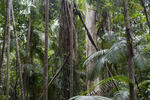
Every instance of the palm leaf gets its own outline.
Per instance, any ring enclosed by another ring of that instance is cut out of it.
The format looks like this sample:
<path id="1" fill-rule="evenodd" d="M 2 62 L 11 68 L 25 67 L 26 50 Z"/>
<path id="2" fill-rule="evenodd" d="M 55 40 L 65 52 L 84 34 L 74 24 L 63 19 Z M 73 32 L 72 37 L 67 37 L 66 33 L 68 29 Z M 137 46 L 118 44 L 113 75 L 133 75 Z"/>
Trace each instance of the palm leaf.
<path id="1" fill-rule="evenodd" d="M 76 96 L 69 99 L 70 100 L 113 100 L 111 99 L 106 97 L 100 96 Z"/>
<path id="2" fill-rule="evenodd" d="M 84 63 L 83 62 L 83 66 L 85 66 L 91 62 L 89 61 L 91 61 L 96 57 L 101 56 L 105 54 L 107 54 L 105 53 L 109 50 L 107 49 L 103 50 L 101 50 L 94 53 L 86 59 Z"/>
<path id="3" fill-rule="evenodd" d="M 129 96 L 129 91 L 127 90 L 121 90 L 117 92 L 113 98 L 115 100 L 128 100 Z"/>
<path id="4" fill-rule="evenodd" d="M 134 59 L 135 65 L 141 69 L 142 70 L 146 69 L 148 67 L 147 64 L 148 66 L 147 58 L 143 56 L 145 55 L 140 54 L 138 51 L 135 51 L 134 55 Z"/>
<path id="5" fill-rule="evenodd" d="M 127 84 L 131 82 L 132 81 L 128 78 L 124 76 L 119 75 L 111 77 L 101 80 L 100 82 L 94 84 L 84 92 L 81 94 L 84 95 L 91 92 L 93 89 L 99 85 L 102 85 L 107 83 L 108 82 L 112 82 L 112 80 L 116 82 L 121 82 L 125 84 Z"/>
<path id="6" fill-rule="evenodd" d="M 125 59 L 126 51 L 126 41 L 124 40 L 120 40 L 122 41 L 119 41 L 113 45 L 110 49 L 111 50 L 105 50 L 105 54 L 104 56 L 100 57 L 96 64 L 91 71 L 91 72 L 88 73 L 88 76 L 90 80 L 94 80 L 99 74 L 100 72 L 101 74 L 101 71 L 105 64 L 105 63 L 109 62 L 107 63 L 116 63 L 120 61 L 118 60 Z M 104 53 L 104 51 L 99 52 L 95 53 L 87 59 L 84 63 L 84 65 L 88 63 L 95 57 L 99 55 L 103 55 L 101 54 Z"/>

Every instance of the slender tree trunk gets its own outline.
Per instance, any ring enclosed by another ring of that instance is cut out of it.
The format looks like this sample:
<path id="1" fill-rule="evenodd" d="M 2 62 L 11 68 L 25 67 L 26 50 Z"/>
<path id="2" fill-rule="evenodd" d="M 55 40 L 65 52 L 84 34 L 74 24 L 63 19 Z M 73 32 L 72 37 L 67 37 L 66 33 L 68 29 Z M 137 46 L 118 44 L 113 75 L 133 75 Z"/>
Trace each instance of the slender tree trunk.
<path id="1" fill-rule="evenodd" d="M 150 24 L 149 19 L 146 8 L 145 3 L 145 1 L 143 0 L 141 0 L 141 3 L 144 9 L 144 11 L 146 18 L 149 29 L 149 35 L 150 33 Z"/>
<path id="2" fill-rule="evenodd" d="M 15 37 L 16 45 L 16 50 L 17 58 L 16 56 L 18 64 L 19 77 L 20 81 L 21 93 L 21 99 L 24 100 L 25 100 L 24 92 L 25 94 L 24 89 L 23 81 L 22 74 L 22 67 L 20 57 L 19 50 L 18 37 L 16 31 L 15 18 L 13 8 L 13 4 L 11 3 L 12 19 L 13 21 L 13 28 Z"/>
<path id="3" fill-rule="evenodd" d="M 44 89 L 43 96 L 43 100 L 48 100 L 48 29 L 49 25 L 48 27 L 49 19 L 49 0 L 46 0 L 45 13 L 45 47 L 44 62 Z"/>
<path id="4" fill-rule="evenodd" d="M 85 7 L 86 5 L 86 9 L 85 22 L 87 27 L 89 31 L 90 34 L 91 32 L 91 35 L 95 43 L 96 44 L 97 44 L 97 40 L 96 25 L 96 13 L 93 9 L 92 11 L 92 6 L 90 6 L 90 5 L 86 3 Z M 96 49 L 95 48 L 91 43 L 87 35 L 86 36 L 86 56 L 88 57 L 94 53 L 95 51 L 96 53 Z M 99 82 L 99 78 L 98 78 L 93 81 L 91 81 L 87 80 L 87 88 L 91 88 L 89 87 L 94 83 L 95 83 Z M 89 65 L 87 65 L 86 69 L 87 67 L 87 73 L 89 73 L 92 69 L 95 63 L 93 60 Z M 100 88 L 99 86 L 95 88 L 94 91 L 94 95 L 100 95 Z"/>
<path id="5" fill-rule="evenodd" d="M 128 60 L 129 74 L 129 78 L 131 79 L 132 83 L 129 83 L 130 91 L 130 100 L 137 100 L 136 97 L 136 93 L 134 88 L 135 80 L 134 64 L 133 59 L 134 54 L 133 49 L 132 40 L 132 36 L 131 31 L 129 18 L 128 5 L 128 0 L 125 0 L 124 3 L 124 19 L 125 17 L 124 21 L 125 19 L 126 31 L 126 36 L 127 44 Z"/>
<path id="6" fill-rule="evenodd" d="M 5 28 L 3 36 L 3 38 L 2 51 L 0 53 L 0 86 L 2 86 L 2 71 L 3 59 L 5 48 L 6 36 L 9 23 L 9 6 L 10 0 L 7 0 L 6 8 L 7 6 L 6 11 L 6 15 L 5 19 L 6 17 L 5 22 Z M 2 93 L 2 91 L 0 87 L 0 96 Z"/>
<path id="7" fill-rule="evenodd" d="M 69 46 L 70 50 L 69 62 L 70 64 L 70 74 L 69 79 L 70 77 L 69 81 L 70 79 L 70 97 L 74 96 L 73 95 L 73 65 L 74 61 L 73 63 L 74 50 L 73 47 L 74 49 L 73 44 L 74 44 L 73 35 L 73 6 L 74 8 L 73 0 L 71 0 L 71 6 L 69 14 L 70 12 L 70 32 L 69 36 L 70 40 L 70 46 L 69 44 L 70 48 Z"/>
<path id="8" fill-rule="evenodd" d="M 31 16 L 32 12 L 31 11 L 30 16 L 28 23 L 28 30 L 27 37 L 26 50 L 26 54 L 25 63 L 26 65 L 29 64 L 29 53 L 30 43 L 31 29 Z M 24 69 L 25 74 L 24 75 L 24 84 L 25 82 L 24 87 L 25 89 L 25 86 L 27 90 L 25 91 L 27 91 L 26 96 L 26 100 L 28 100 L 28 87 L 29 81 L 29 77 L 26 73 L 26 69 Z M 33 1 L 32 0 L 32 2 L 33 2 Z"/>
<path id="9" fill-rule="evenodd" d="M 8 19 L 7 34 L 8 36 L 7 47 L 7 63 L 6 76 L 6 95 L 9 96 L 9 75 L 10 61 L 10 27 L 9 29 L 10 25 L 10 4 L 11 0 L 10 1 L 8 5 L 8 17 L 7 15 Z"/>

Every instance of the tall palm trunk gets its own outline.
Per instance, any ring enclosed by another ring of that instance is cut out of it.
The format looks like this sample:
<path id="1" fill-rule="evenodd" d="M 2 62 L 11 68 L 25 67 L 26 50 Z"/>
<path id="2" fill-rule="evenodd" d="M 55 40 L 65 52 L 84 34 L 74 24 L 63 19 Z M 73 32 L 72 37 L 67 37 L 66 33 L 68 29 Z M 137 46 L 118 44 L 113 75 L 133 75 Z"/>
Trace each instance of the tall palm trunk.
<path id="1" fill-rule="evenodd" d="M 86 3 L 85 7 L 86 5 L 86 9 L 85 22 L 87 27 L 89 31 L 90 34 L 91 32 L 91 35 L 95 43 L 96 44 L 97 44 L 97 40 L 96 25 L 96 13 L 93 9 L 92 11 L 92 6 L 90 6 L 90 5 Z M 91 44 L 91 42 L 86 34 L 86 56 L 88 57 L 94 53 L 95 51 L 96 53 L 96 51 L 95 47 Z M 95 63 L 93 60 L 90 64 L 88 64 L 86 68 L 88 74 L 92 69 L 92 68 Z M 91 88 L 89 87 L 94 83 L 95 83 L 99 82 L 99 78 L 98 78 L 93 81 L 91 81 L 87 80 L 87 88 Z M 99 86 L 95 88 L 94 91 L 94 95 L 100 95 L 100 90 Z"/>
<path id="2" fill-rule="evenodd" d="M 45 13 L 45 47 L 44 62 L 44 89 L 43 96 L 43 100 L 48 100 L 48 29 L 49 25 L 48 27 L 49 19 L 49 0 L 46 0 Z"/>
<path id="3" fill-rule="evenodd" d="M 0 53 L 0 86 L 2 86 L 2 71 L 3 59 L 5 48 L 6 36 L 9 23 L 9 6 L 10 0 L 7 0 L 6 8 L 7 6 L 6 11 L 6 15 L 5 19 L 6 17 L 5 22 L 5 28 L 3 36 L 3 38 L 2 51 Z M 2 93 L 2 91 L 0 87 L 0 96 Z"/>
<path id="4" fill-rule="evenodd" d="M 131 31 L 129 18 L 128 5 L 128 0 L 125 0 L 124 3 L 124 18 L 126 19 L 124 19 L 126 27 L 126 34 L 127 48 L 128 52 L 127 50 L 128 54 L 128 65 L 129 69 L 128 67 L 129 73 L 129 78 L 131 79 L 132 83 L 129 83 L 130 91 L 130 100 L 137 100 L 136 97 L 136 93 L 134 88 L 135 78 L 134 66 L 133 57 L 134 55 L 132 41 L 132 36 Z"/>
<path id="5" fill-rule="evenodd" d="M 16 45 L 16 53 L 17 57 L 16 57 L 18 65 L 19 77 L 20 81 L 21 93 L 21 99 L 24 100 L 25 100 L 24 92 L 25 94 L 24 89 L 23 81 L 22 74 L 22 68 L 21 61 L 20 57 L 19 50 L 18 37 L 16 31 L 15 18 L 13 8 L 13 4 L 11 3 L 12 19 L 13 21 L 13 28 L 15 37 Z"/>
<path id="6" fill-rule="evenodd" d="M 7 46 L 7 64 L 6 77 L 6 95 L 9 96 L 9 75 L 10 61 L 10 27 L 9 29 L 10 25 L 10 4 L 11 0 L 10 1 L 8 5 L 8 22 L 7 33 L 8 37 Z"/>

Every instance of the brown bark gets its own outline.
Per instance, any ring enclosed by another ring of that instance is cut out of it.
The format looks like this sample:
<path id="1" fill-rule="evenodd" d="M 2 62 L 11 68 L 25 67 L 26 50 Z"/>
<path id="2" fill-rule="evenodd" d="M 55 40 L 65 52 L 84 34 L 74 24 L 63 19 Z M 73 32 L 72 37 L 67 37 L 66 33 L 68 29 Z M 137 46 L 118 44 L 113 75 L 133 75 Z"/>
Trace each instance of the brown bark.
<path id="1" fill-rule="evenodd" d="M 69 82 L 70 80 L 70 97 L 74 96 L 73 95 L 73 58 L 74 54 L 72 53 L 74 53 L 73 46 L 74 43 L 73 38 L 73 6 L 74 8 L 73 4 L 73 0 L 71 0 L 71 7 L 69 12 L 70 14 L 70 32 L 69 36 L 70 42 L 69 40 L 70 44 L 69 46 L 70 50 L 70 55 L 69 59 L 70 69 Z"/>
<path id="2" fill-rule="evenodd" d="M 30 9 L 31 14 L 30 12 L 30 17 L 28 23 L 28 28 L 27 39 L 26 48 L 26 52 L 25 63 L 26 65 L 29 64 L 29 53 L 30 43 L 31 29 L 31 16 L 32 12 Z M 24 69 L 24 89 L 26 89 L 26 100 L 28 100 L 28 89 L 29 81 L 29 77 L 26 72 L 26 69 Z M 31 1 L 33 4 L 33 0 Z"/>
<path id="3" fill-rule="evenodd" d="M 10 1 L 8 4 L 8 17 L 7 15 L 8 19 L 8 23 L 7 32 L 8 37 L 7 46 L 7 63 L 6 76 L 6 95 L 9 96 L 9 75 L 10 61 L 10 27 L 9 29 L 10 25 L 10 4 L 11 0 Z"/>
<path id="4" fill-rule="evenodd" d="M 127 57 L 128 61 L 128 65 L 129 69 L 128 67 L 129 73 L 129 77 L 132 82 L 133 83 L 129 83 L 130 91 L 130 100 L 137 100 L 136 97 L 136 93 L 134 88 L 135 80 L 134 64 L 133 60 L 134 52 L 133 52 L 132 37 L 131 30 L 129 18 L 128 5 L 128 0 L 125 0 L 124 3 L 124 18 L 126 19 L 124 19 L 126 27 L 126 37 L 127 45 L 128 59 Z"/>
<path id="5" fill-rule="evenodd" d="M 75 27 L 73 23 L 73 9 L 74 7 L 73 0 L 71 1 L 71 5 L 69 8 L 69 5 L 68 0 L 62 0 L 62 6 L 60 26 L 59 41 L 60 53 L 63 55 L 61 55 L 63 59 L 63 63 L 67 57 L 67 55 L 71 55 L 69 56 L 69 60 L 66 63 L 66 64 L 63 69 L 62 72 L 63 70 L 63 76 L 62 78 L 63 82 L 62 84 L 64 92 L 63 96 L 65 100 L 68 99 L 73 96 L 73 86 L 74 88 L 73 84 L 74 70 L 73 71 L 75 63 L 77 55 L 76 57 L 75 53 L 76 54 L 77 47 L 76 49 L 77 43 L 76 44 L 77 40 L 77 35 L 75 29 Z"/>
<path id="6" fill-rule="evenodd" d="M 146 17 L 147 22 L 149 29 L 149 35 L 150 33 L 150 24 L 149 19 L 146 8 L 144 0 L 141 0 L 141 3 L 144 9 L 144 13 Z"/>
<path id="7" fill-rule="evenodd" d="M 6 15 L 5 19 L 6 17 L 5 22 L 5 28 L 3 36 L 3 38 L 2 51 L 0 53 L 0 86 L 2 86 L 2 71 L 3 59 L 5 48 L 6 36 L 8 27 L 9 19 L 9 6 L 10 0 L 7 0 L 6 8 L 7 6 L 6 11 Z M 2 91 L 0 87 L 0 96 L 2 93 Z"/>
<path id="8" fill-rule="evenodd" d="M 18 69 L 20 82 L 21 92 L 21 99 L 24 100 L 25 100 L 24 92 L 25 94 L 24 89 L 23 81 L 22 74 L 22 68 L 21 61 L 20 57 L 19 50 L 18 37 L 16 31 L 15 18 L 13 8 L 13 4 L 11 3 L 12 19 L 13 21 L 13 28 L 15 37 L 16 45 L 16 56 L 18 57 L 16 57 L 18 64 Z"/>
<path id="9" fill-rule="evenodd" d="M 45 0 L 47 1 L 44 3 L 46 3 L 45 8 L 45 47 L 44 62 L 44 89 L 43 96 L 43 100 L 48 100 L 48 31 L 49 33 L 48 29 L 49 25 L 48 26 L 49 22 L 49 0 Z"/>

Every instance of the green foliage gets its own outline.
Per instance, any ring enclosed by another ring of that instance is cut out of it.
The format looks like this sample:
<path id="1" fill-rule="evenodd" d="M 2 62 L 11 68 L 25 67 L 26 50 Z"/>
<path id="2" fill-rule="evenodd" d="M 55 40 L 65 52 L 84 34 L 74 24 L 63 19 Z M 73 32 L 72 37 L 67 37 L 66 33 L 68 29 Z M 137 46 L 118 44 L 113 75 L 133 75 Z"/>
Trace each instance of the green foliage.
<path id="1" fill-rule="evenodd" d="M 111 82 L 112 82 L 112 80 L 119 83 L 120 82 L 124 83 L 122 84 L 127 84 L 131 82 L 129 79 L 130 78 L 126 78 L 128 77 L 117 75 L 119 76 L 115 76 L 104 79 L 99 82 L 94 84 L 84 92 L 81 94 L 84 95 L 91 92 L 94 88 L 95 87 L 99 85 L 102 86 L 106 84 L 104 83 Z"/>
<path id="2" fill-rule="evenodd" d="M 100 96 L 76 96 L 69 99 L 70 100 L 113 100 L 111 99 L 106 97 Z"/>

